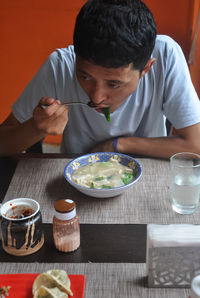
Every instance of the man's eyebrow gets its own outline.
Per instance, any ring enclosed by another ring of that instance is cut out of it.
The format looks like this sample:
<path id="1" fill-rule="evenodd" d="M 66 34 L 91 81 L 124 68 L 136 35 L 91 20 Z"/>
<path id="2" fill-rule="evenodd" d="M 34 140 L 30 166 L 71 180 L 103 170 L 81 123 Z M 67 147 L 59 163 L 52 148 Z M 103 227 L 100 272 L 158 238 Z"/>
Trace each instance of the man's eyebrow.
<path id="1" fill-rule="evenodd" d="M 105 79 L 106 82 L 114 84 L 124 84 L 125 82 L 124 81 L 116 80 L 113 79 L 112 81 L 112 79 L 110 80 Z M 91 75 L 85 71 L 79 68 L 77 68 L 77 71 L 83 74 L 91 77 Z"/>
<path id="2" fill-rule="evenodd" d="M 85 71 L 78 68 L 77 67 L 77 71 L 79 71 L 80 73 L 90 76 L 92 76 L 86 72 Z"/>
<path id="3" fill-rule="evenodd" d="M 122 84 L 125 82 L 118 80 L 104 80 L 107 82 L 115 84 Z"/>

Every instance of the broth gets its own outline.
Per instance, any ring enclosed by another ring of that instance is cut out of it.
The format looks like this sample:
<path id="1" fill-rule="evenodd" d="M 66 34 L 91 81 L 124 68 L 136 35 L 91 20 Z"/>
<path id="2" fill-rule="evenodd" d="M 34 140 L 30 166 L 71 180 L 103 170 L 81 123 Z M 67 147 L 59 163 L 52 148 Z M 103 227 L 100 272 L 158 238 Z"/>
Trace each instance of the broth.
<path id="1" fill-rule="evenodd" d="M 85 166 L 83 166 L 77 169 L 72 176 L 72 181 L 77 184 L 83 186 L 90 188 L 102 189 L 118 187 L 128 184 L 134 180 L 133 169 L 130 168 L 121 164 L 115 159 L 111 159 L 106 162 L 99 162 L 91 163 Z"/>

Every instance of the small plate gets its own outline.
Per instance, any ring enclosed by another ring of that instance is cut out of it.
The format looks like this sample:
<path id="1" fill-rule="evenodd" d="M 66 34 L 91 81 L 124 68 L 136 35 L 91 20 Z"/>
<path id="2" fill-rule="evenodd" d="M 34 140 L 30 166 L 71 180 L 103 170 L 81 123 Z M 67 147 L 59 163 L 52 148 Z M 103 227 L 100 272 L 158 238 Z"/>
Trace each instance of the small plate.
<path id="1" fill-rule="evenodd" d="M 33 297 L 32 292 L 32 286 L 35 279 L 39 274 L 35 274 L 0 274 L 0 287 L 5 286 L 11 286 L 10 290 L 9 291 L 9 298 L 29 298 Z M 85 276 L 83 275 L 68 275 L 70 279 L 71 283 L 71 289 L 73 293 L 73 298 L 83 298 L 84 296 L 85 282 Z M 70 295 L 69 298 L 71 297 Z"/>

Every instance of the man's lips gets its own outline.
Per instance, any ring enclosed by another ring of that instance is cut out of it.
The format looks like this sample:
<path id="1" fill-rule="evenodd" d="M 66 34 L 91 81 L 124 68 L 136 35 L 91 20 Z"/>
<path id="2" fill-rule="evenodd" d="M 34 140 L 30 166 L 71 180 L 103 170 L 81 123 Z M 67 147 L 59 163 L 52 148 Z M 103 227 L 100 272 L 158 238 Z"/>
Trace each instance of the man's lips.
<path id="1" fill-rule="evenodd" d="M 104 106 L 98 107 L 98 105 L 95 109 L 97 112 L 104 113 L 103 110 L 104 109 L 109 108 L 109 106 Z"/>
<path id="2" fill-rule="evenodd" d="M 96 108 L 95 110 L 98 112 L 103 113 L 102 108 Z"/>

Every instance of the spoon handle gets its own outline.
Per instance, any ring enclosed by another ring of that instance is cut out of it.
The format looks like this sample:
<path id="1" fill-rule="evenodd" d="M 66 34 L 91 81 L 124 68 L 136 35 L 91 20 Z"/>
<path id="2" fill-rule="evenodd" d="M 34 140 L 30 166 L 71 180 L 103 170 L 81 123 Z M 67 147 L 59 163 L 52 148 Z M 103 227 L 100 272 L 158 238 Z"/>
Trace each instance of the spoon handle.
<path id="1" fill-rule="evenodd" d="M 77 102 L 64 102 L 60 104 L 63 105 L 82 105 L 87 106 L 91 108 L 95 108 L 95 106 L 92 106 L 89 101 L 89 103 Z M 41 106 L 44 110 L 47 106 L 44 105 Z"/>
<path id="2" fill-rule="evenodd" d="M 64 102 L 60 104 L 63 105 L 84 105 L 88 106 L 88 104 L 87 103 L 77 102 Z"/>

